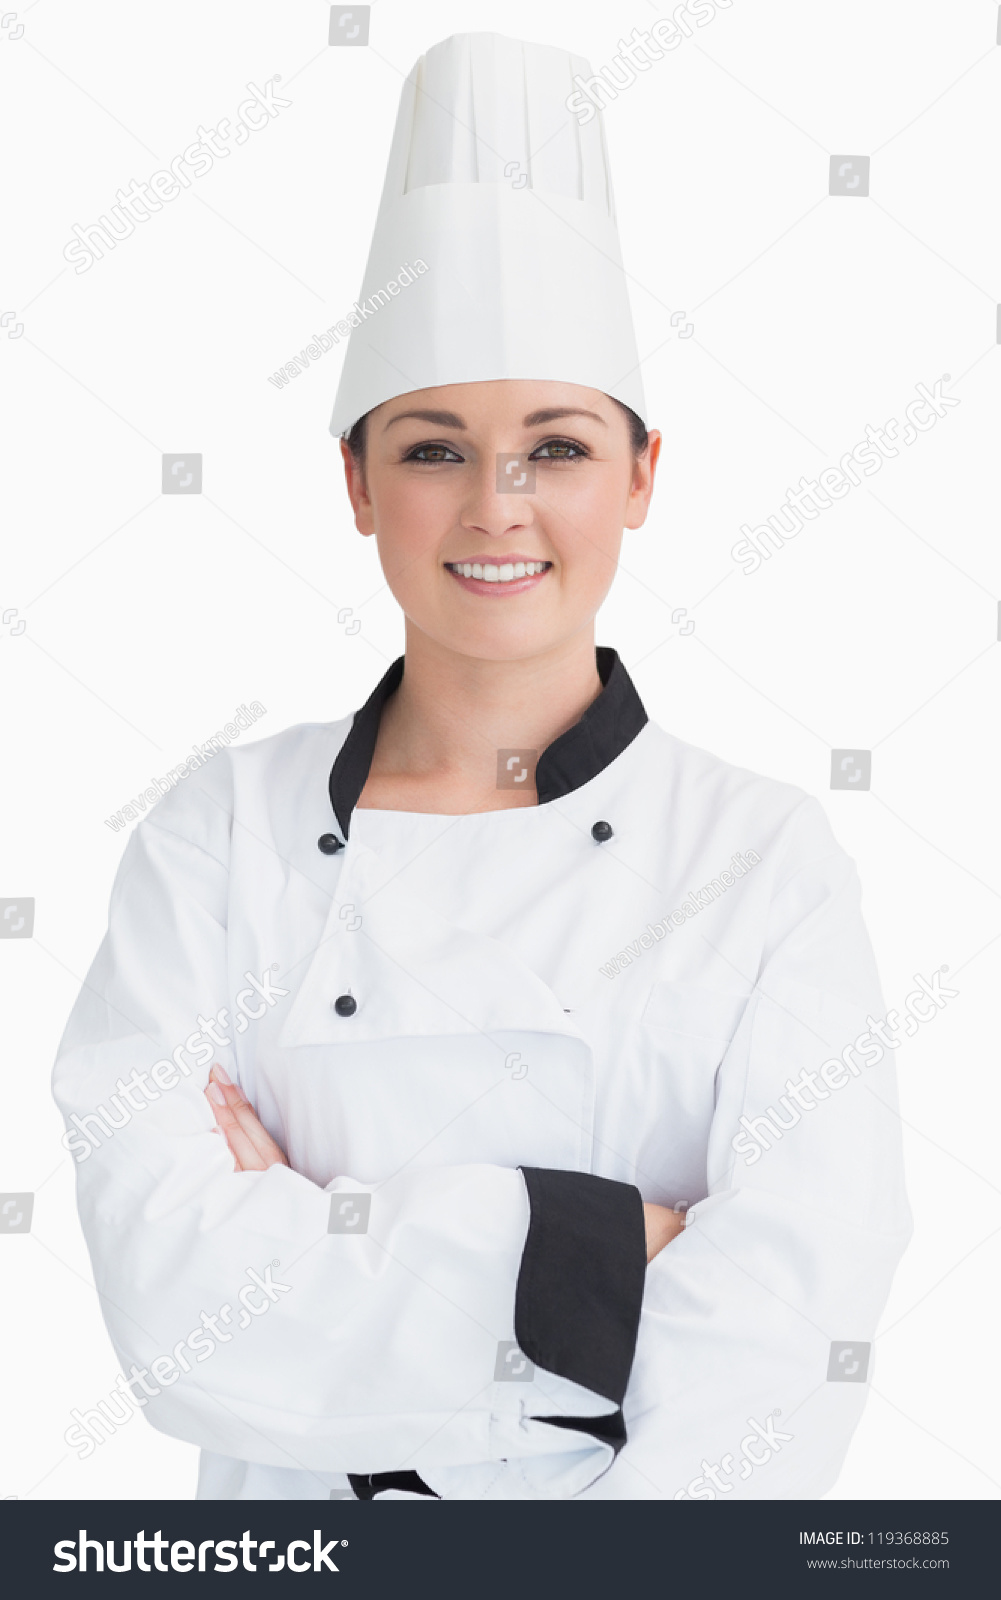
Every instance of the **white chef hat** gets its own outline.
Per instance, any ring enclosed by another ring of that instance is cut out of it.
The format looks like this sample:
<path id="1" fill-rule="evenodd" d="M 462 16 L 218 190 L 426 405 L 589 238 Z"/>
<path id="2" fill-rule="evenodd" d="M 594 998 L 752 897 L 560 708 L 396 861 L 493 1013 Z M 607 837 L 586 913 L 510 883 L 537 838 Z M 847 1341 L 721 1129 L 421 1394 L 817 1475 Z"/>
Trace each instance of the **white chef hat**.
<path id="1" fill-rule="evenodd" d="M 610 172 L 600 112 L 582 124 L 567 106 L 577 75 L 592 76 L 587 60 L 556 48 L 488 33 L 457 34 L 433 46 L 415 65 L 404 85 L 380 208 L 333 411 L 331 433 L 344 434 L 368 410 L 402 393 L 448 384 L 500 379 L 547 379 L 579 384 L 610 394 L 646 420 L 645 402 L 614 212 Z"/>

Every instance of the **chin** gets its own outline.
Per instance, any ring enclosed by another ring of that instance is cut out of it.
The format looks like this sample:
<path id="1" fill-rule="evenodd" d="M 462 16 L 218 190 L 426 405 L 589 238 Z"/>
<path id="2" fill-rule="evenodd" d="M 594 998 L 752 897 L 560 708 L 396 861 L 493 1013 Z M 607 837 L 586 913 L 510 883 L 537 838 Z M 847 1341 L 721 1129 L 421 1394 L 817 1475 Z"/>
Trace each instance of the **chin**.
<path id="1" fill-rule="evenodd" d="M 576 629 L 554 626 L 548 628 L 511 622 L 505 625 L 485 619 L 481 625 L 472 625 L 467 621 L 460 627 L 445 624 L 420 629 L 441 646 L 471 659 L 497 662 L 526 660 L 543 654 L 560 645 Z"/>

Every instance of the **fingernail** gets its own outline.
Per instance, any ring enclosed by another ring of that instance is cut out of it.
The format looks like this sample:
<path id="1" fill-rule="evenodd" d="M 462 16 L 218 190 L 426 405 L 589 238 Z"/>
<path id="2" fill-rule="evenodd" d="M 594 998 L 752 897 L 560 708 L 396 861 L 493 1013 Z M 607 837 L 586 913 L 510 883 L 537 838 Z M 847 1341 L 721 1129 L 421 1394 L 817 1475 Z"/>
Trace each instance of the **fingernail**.
<path id="1" fill-rule="evenodd" d="M 206 1091 L 207 1096 L 216 1103 L 225 1107 L 226 1101 L 223 1091 L 218 1084 L 213 1081 L 208 1084 Z"/>
<path id="2" fill-rule="evenodd" d="M 224 1069 L 220 1064 L 216 1063 L 212 1070 L 218 1080 L 228 1087 L 232 1087 L 233 1083 L 231 1079 Z"/>

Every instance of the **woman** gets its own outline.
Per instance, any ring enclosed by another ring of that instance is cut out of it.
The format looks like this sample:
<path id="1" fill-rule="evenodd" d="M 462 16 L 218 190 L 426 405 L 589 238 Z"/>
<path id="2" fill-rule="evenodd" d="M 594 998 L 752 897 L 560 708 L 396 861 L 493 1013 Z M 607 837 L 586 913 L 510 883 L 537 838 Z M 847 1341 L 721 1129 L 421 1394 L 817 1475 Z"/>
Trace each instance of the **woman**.
<path id="1" fill-rule="evenodd" d="M 156 1427 L 202 1445 L 201 1498 L 683 1498 L 815 1496 L 832 1486 L 864 1397 L 862 1361 L 908 1230 L 890 1066 L 865 1064 L 882 1008 L 854 870 L 814 798 L 685 745 L 651 723 L 616 651 L 594 647 L 594 618 L 614 575 L 622 533 L 646 518 L 661 443 L 646 425 L 599 120 L 578 128 L 565 104 L 585 63 L 558 50 L 478 34 L 449 39 L 422 58 L 406 84 L 363 293 L 365 305 L 403 260 L 416 268 L 352 334 L 334 414 L 357 529 L 376 540 L 387 582 L 406 617 L 406 649 L 355 715 L 229 751 L 168 796 L 132 837 L 113 894 L 109 931 L 66 1031 L 54 1083 L 78 1165 L 81 1214 L 126 1384 Z"/>

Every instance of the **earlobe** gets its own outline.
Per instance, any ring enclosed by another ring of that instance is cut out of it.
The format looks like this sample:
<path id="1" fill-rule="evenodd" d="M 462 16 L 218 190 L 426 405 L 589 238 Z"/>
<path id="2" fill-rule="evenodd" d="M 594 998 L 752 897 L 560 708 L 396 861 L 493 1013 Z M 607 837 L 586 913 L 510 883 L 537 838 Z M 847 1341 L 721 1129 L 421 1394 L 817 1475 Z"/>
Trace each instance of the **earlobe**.
<path id="1" fill-rule="evenodd" d="M 645 455 L 635 463 L 633 481 L 629 497 L 630 503 L 634 508 L 632 515 L 626 520 L 625 527 L 632 529 L 642 526 L 648 514 L 653 491 L 656 472 L 663 435 L 657 430 L 650 430 L 648 434 L 648 448 Z"/>
<path id="2" fill-rule="evenodd" d="M 357 531 L 364 536 L 371 536 L 374 532 L 374 517 L 371 503 L 363 489 L 351 495 L 354 514 L 354 520 Z"/>

